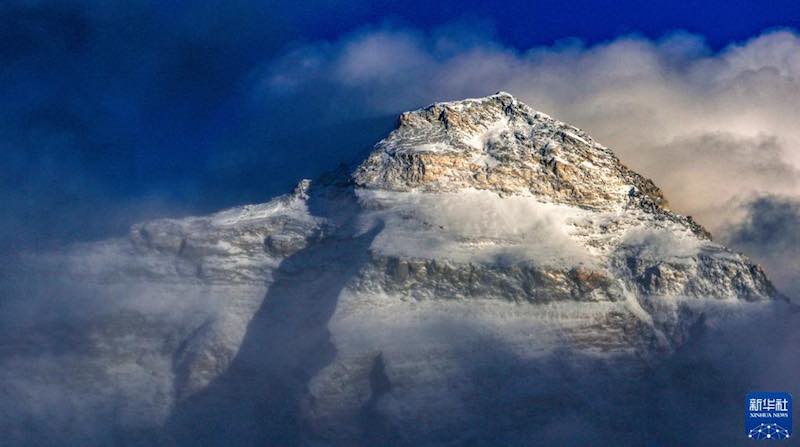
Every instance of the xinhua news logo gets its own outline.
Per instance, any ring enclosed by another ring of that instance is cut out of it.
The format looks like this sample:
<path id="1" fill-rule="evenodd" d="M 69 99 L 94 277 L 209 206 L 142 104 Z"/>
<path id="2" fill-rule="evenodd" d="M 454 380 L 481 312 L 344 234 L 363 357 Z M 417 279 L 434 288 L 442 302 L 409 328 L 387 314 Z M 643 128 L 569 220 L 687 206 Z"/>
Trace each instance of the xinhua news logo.
<path id="1" fill-rule="evenodd" d="M 782 440 L 792 438 L 792 397 L 786 392 L 754 392 L 747 395 L 745 401 L 745 432 L 748 437 L 755 440 Z"/>

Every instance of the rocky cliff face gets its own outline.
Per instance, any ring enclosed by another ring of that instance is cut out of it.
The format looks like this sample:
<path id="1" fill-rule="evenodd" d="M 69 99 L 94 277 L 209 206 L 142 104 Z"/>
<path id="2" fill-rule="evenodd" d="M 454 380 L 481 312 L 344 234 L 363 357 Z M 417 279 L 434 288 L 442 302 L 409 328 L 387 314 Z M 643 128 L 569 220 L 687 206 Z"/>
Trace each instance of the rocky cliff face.
<path id="1" fill-rule="evenodd" d="M 693 327 L 761 308 L 779 297 L 762 270 L 743 256 L 714 243 L 698 223 L 668 210 L 662 192 L 649 180 L 626 168 L 612 153 L 581 130 L 536 112 L 504 92 L 490 97 L 438 104 L 401 115 L 398 126 L 353 173 L 336 173 L 316 182 L 302 181 L 293 193 L 264 204 L 231 209 L 206 217 L 154 221 L 134 226 L 127 237 L 73 247 L 69 252 L 28 259 L 32 278 L 58 277 L 71 296 L 88 297 L 87 308 L 98 309 L 75 328 L 58 319 L 9 334 L 1 364 L 8 395 L 22 403 L 0 423 L 20 440 L 32 435 L 19 427 L 42 416 L 41 409 L 25 397 L 29 389 L 52 389 L 57 403 L 88 411 L 113 407 L 117 413 L 102 412 L 113 430 L 87 434 L 80 420 L 56 421 L 54 431 L 101 441 L 119 436 L 140 441 L 185 445 L 407 444 L 479 441 L 487 410 L 509 415 L 491 430 L 517 430 L 521 425 L 549 422 L 531 411 L 551 395 L 558 372 L 595 368 L 638 372 L 657 364 L 686 342 Z M 56 326 L 83 348 L 68 353 L 40 340 Z"/>

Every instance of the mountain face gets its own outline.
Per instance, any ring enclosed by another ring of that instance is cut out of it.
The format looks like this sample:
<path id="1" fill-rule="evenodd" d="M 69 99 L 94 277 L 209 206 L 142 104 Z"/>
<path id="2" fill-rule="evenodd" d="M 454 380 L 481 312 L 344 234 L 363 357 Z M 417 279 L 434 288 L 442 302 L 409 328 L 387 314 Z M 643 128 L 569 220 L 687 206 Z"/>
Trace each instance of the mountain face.
<path id="1" fill-rule="evenodd" d="M 239 207 L 204 217 L 159 220 L 135 225 L 125 238 L 77 245 L 63 252 L 29 256 L 25 261 L 26 285 L 16 292 L 50 299 L 48 317 L 6 332 L 1 361 L 5 398 L 17 402 L 12 410 L 4 407 L 0 427 L 14 441 L 56 445 L 64 438 L 91 443 L 193 445 L 457 445 L 502 439 L 505 446 L 532 435 L 569 420 L 542 410 L 555 401 L 571 398 L 574 411 L 604 412 L 580 400 L 582 395 L 654 369 L 683 346 L 697 328 L 764 308 L 779 297 L 762 270 L 745 257 L 716 244 L 699 224 L 669 210 L 663 194 L 651 181 L 626 168 L 611 151 L 580 130 L 535 111 L 503 92 L 484 98 L 442 103 L 402 114 L 396 127 L 357 168 L 300 182 L 294 192 L 264 204 Z M 638 439 L 626 425 L 618 430 Z"/>

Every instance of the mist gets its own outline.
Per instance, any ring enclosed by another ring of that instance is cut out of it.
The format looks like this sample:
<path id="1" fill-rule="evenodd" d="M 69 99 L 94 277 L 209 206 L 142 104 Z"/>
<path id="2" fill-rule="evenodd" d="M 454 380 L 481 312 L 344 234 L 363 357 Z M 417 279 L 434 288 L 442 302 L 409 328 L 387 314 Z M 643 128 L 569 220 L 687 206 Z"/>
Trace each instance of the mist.
<path id="1" fill-rule="evenodd" d="M 259 95 L 303 98 L 305 88 L 327 89 L 336 96 L 336 110 L 341 110 L 342 103 L 351 104 L 364 116 L 389 114 L 438 101 L 484 96 L 503 89 L 535 109 L 578 126 L 617 153 L 625 164 L 655 181 L 664 191 L 671 209 L 694 218 L 722 240 L 748 253 L 749 247 L 738 238 L 728 238 L 728 233 L 747 219 L 747 204 L 766 195 L 800 198 L 800 132 L 795 124 L 800 116 L 796 105 L 800 100 L 800 37 L 792 30 L 769 30 L 762 35 L 712 51 L 701 36 L 679 31 L 654 40 L 632 35 L 589 46 L 576 39 L 520 51 L 476 34 L 473 28 L 450 27 L 426 32 L 393 27 L 364 28 L 333 42 L 312 43 L 293 50 L 265 67 L 257 91 Z M 777 277 L 777 285 L 796 295 L 797 286 Z M 789 227 L 775 230 L 790 233 Z M 768 261 L 753 252 L 762 263 Z"/>
<path id="2" fill-rule="evenodd" d="M 577 125 L 663 189 L 671 209 L 692 216 L 720 241 L 761 263 L 780 291 L 794 301 L 800 294 L 800 126 L 800 35 L 791 28 L 772 28 L 773 21 L 724 39 L 686 31 L 598 32 L 589 40 L 538 38 L 527 23 L 506 24 L 514 33 L 475 17 L 451 18 L 453 6 L 432 12 L 436 19 L 423 23 L 400 19 L 375 20 L 363 3 L 344 11 L 333 2 L 313 2 L 313 6 L 240 1 L 186 11 L 177 5 L 155 6 L 136 1 L 124 8 L 89 0 L 69 2 L 11 1 L 0 8 L 0 206 L 0 427 L 10 445 L 198 445 L 181 423 L 195 408 L 172 406 L 176 387 L 172 375 L 206 346 L 181 346 L 182 339 L 216 330 L 233 340 L 246 340 L 247 322 L 225 317 L 230 308 L 262 305 L 270 277 L 228 300 L 229 290 L 192 285 L 177 291 L 169 286 L 87 281 L 88 272 L 101 272 L 124 254 L 101 251 L 105 240 L 125 240 L 132 224 L 157 218 L 201 215 L 236 205 L 265 202 L 289 191 L 301 178 L 315 178 L 343 163 L 357 163 L 393 127 L 398 113 L 441 101 L 483 96 L 502 90 L 554 118 Z M 513 348 L 489 337 L 477 352 L 462 353 L 475 387 L 488 383 L 499 394 L 448 402 L 491 428 L 469 439 L 477 443 L 500 440 L 508 444 L 613 445 L 645 438 L 664 445 L 744 444 L 735 434 L 741 424 L 741 396 L 755 389 L 781 389 L 800 396 L 794 372 L 800 365 L 796 309 L 781 303 L 731 317 L 730 321 L 699 325 L 692 342 L 633 376 L 621 376 L 583 358 L 570 364 L 568 352 L 535 363 L 515 357 Z M 558 235 L 558 223 L 524 218 L 538 209 L 523 202 L 498 210 L 480 196 L 473 204 L 454 203 L 431 216 L 432 199 L 408 210 L 414 216 L 450 226 L 457 237 L 489 232 L 502 239 L 539 231 Z M 246 365 L 264 363 L 257 338 L 242 353 L 222 351 L 222 357 L 240 362 L 210 393 L 250 377 Z M 281 328 L 282 355 L 329 356 L 325 343 L 308 347 Z M 361 421 L 370 440 L 403 443 L 395 431 L 367 412 Z M 479 329 L 445 319 L 430 324 L 431 335 L 454 341 Z M 386 251 L 408 249 L 419 235 L 392 221 L 402 239 L 376 238 Z M 544 257 L 574 255 L 555 239 L 529 244 Z M 443 442 L 463 428 L 445 412 L 436 416 Z M 71 369 L 86 368 L 116 386 L 98 389 L 89 377 L 68 375 Z M 166 268 L 195 272 L 192 262 L 157 259 Z M 594 18 L 554 24 L 575 34 Z M 701 414 L 710 431 L 686 432 L 685 426 Z M 538 422 L 528 430 L 509 432 L 508 427 L 530 416 Z M 527 377 L 510 383 L 495 362 Z M 416 335 L 372 328 L 374 338 Z M 654 250 L 678 250 L 645 233 Z M 299 427 L 288 425 L 279 439 L 297 439 Z M 475 218 L 505 216 L 490 228 Z M 381 388 L 380 362 L 376 357 L 374 382 Z M 124 360 L 109 369 L 99 363 L 111 358 Z M 282 384 L 260 377 L 263 390 Z M 246 444 L 247 437 L 233 437 L 229 445 Z M 334 306 L 338 297 L 332 290 L 326 304 Z M 448 248 L 427 244 L 431 254 Z M 181 351 L 175 359 L 161 354 Z M 281 267 L 291 275 L 291 261 Z"/>

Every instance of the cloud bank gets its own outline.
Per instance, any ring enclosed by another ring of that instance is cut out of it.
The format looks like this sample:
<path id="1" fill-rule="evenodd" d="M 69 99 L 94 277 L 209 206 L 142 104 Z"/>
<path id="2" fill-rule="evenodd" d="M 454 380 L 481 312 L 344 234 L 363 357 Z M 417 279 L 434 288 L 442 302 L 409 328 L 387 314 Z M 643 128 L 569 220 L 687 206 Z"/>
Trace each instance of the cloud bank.
<path id="1" fill-rule="evenodd" d="M 582 128 L 615 151 L 627 165 L 656 181 L 664 189 L 672 209 L 695 217 L 719 238 L 758 255 L 736 229 L 753 210 L 747 206 L 765 195 L 779 195 L 790 199 L 800 196 L 800 107 L 800 35 L 790 30 L 775 30 L 715 52 L 708 47 L 701 36 L 677 32 L 654 41 L 633 34 L 589 47 L 576 40 L 566 40 L 553 46 L 520 51 L 508 48 L 471 28 L 453 26 L 428 32 L 387 27 L 365 29 L 334 41 L 300 45 L 258 70 L 254 89 L 257 100 L 268 101 L 276 98 L 315 102 L 308 96 L 324 90 L 327 101 L 315 103 L 321 116 L 338 116 L 347 119 L 381 116 L 439 101 L 486 95 L 499 90 L 508 91 L 536 109 Z M 779 274 L 778 284 L 795 292 L 795 286 Z"/>
<path id="2" fill-rule="evenodd" d="M 573 11 L 558 33 L 534 19 L 523 34 L 515 21 L 471 22 L 442 5 L 437 21 L 423 23 L 407 20 L 411 27 L 373 26 L 342 34 L 368 21 L 365 4 L 345 12 L 331 2 L 265 4 L 244 0 L 191 9 L 135 1 L 123 9 L 93 0 L 60 2 L 19 0 L 0 4 L 0 98 L 4 103 L 0 123 L 0 254 L 124 234 L 132 222 L 155 217 L 206 213 L 232 205 L 265 201 L 290 189 L 300 177 L 313 177 L 343 161 L 356 161 L 390 129 L 397 113 L 435 101 L 509 91 L 539 110 L 584 128 L 618 153 L 627 164 L 653 179 L 665 189 L 674 209 L 697 218 L 725 242 L 730 229 L 747 217 L 747 204 L 764 195 L 798 197 L 798 70 L 798 34 L 792 30 L 772 30 L 748 40 L 720 47 L 720 35 L 710 34 L 711 46 L 700 36 L 679 31 L 655 40 L 631 34 L 591 46 L 569 38 L 550 46 L 524 47 L 559 34 L 569 35 L 579 22 L 591 18 L 586 11 Z M 540 5 L 543 14 L 565 14 L 564 5 Z M 590 40 L 613 35 L 587 32 Z"/>
<path id="3" fill-rule="evenodd" d="M 763 196 L 749 202 L 742 207 L 746 214 L 740 223 L 727 229 L 727 239 L 732 245 L 740 248 L 766 265 L 773 281 L 783 286 L 783 290 L 794 298 L 800 295 L 800 277 L 798 273 L 800 269 L 800 200 L 790 198 L 771 196 Z"/>
<path id="4" fill-rule="evenodd" d="M 398 112 L 439 101 L 508 91 L 535 108 L 583 128 L 617 152 L 626 163 L 662 185 L 675 210 L 693 215 L 724 240 L 758 259 L 787 294 L 800 292 L 796 274 L 800 212 L 800 130 L 796 125 L 800 116 L 800 37 L 791 30 L 772 31 L 714 52 L 697 36 L 679 32 L 655 41 L 633 35 L 589 47 L 576 39 L 520 51 L 493 39 L 488 31 L 457 25 L 426 31 L 388 27 L 370 27 L 336 39 L 294 45 L 287 50 L 273 13 L 245 14 L 235 6 L 221 19 L 206 10 L 180 24 L 154 21 L 142 5 L 119 16 L 112 9 L 49 8 L 47 3 L 27 2 L 37 7 L 21 12 L 2 9 L 4 41 L 15 43 L 2 51 L 5 110 L 0 113 L 1 204 L 0 229 L 18 243 L 22 234 L 34 240 L 60 230 L 66 240 L 87 234 L 87 227 L 108 227 L 108 210 L 118 230 L 137 217 L 190 212 L 248 201 L 262 201 L 304 176 L 313 176 L 341 161 L 353 161 L 388 130 Z M 761 323 L 731 332 L 729 343 L 712 336 L 698 349 L 721 382 L 697 391 L 669 374 L 653 387 L 678 403 L 662 407 L 676 411 L 654 419 L 680 431 L 682 420 L 660 419 L 678 413 L 686 398 L 700 399 L 709 414 L 719 410 L 719 401 L 698 391 L 735 389 L 736 400 L 752 382 L 742 364 L 759 367 L 758 351 L 770 340 L 739 340 L 739 333 L 794 341 L 793 323 L 781 324 L 778 332 L 763 333 Z M 84 417 L 104 412 L 85 409 L 106 402 L 73 403 L 58 390 L 30 390 L 41 398 L 41 418 L 77 425 L 104 426 L 112 423 Z M 59 288 L 66 298 L 52 311 L 68 323 L 80 325 L 81 304 L 97 309 L 96 297 Z M 790 389 L 796 384 L 782 372 L 796 369 L 795 343 L 780 343 L 786 368 L 764 373 L 760 384 Z M 17 275 L 0 276 L 0 300 L 11 296 L 32 298 Z M 35 321 L 43 316 L 21 305 L 0 319 L 6 331 L 24 315 Z M 163 303 L 165 317 L 183 318 L 185 303 Z M 692 361 L 674 376 L 693 377 L 697 369 Z M 128 300 L 118 292 L 109 312 Z M 66 339 L 63 343 L 80 350 L 81 340 Z M 247 48 L 268 46 L 259 58 Z M 58 363 L 37 351 L 32 357 Z M 128 380 L 134 396 L 139 382 Z M 64 346 L 57 344 L 54 355 L 62 355 Z M 29 77 L 32 71 L 42 76 L 35 82 Z M 118 23 L 136 24 L 129 31 Z M 148 364 L 133 372 L 153 370 Z"/>

